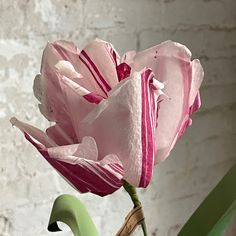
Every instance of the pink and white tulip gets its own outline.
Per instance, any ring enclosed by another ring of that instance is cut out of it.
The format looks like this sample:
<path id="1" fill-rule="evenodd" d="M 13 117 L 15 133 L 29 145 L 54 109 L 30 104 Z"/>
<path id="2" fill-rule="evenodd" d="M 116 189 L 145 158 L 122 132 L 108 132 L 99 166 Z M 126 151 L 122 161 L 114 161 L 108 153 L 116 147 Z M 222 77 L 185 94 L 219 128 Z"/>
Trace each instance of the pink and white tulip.
<path id="1" fill-rule="evenodd" d="M 191 125 L 192 121 L 189 116 L 194 112 L 200 108 L 201 104 L 199 89 L 202 82 L 204 73 L 201 65 L 198 59 L 191 60 L 191 53 L 187 47 L 178 43 L 170 41 L 166 41 L 158 45 L 143 51 L 137 53 L 133 51 L 126 53 L 121 61 L 128 63 L 134 70 L 141 70 L 144 66 L 151 68 L 157 79 L 166 85 L 164 91 L 169 98 L 170 99 L 164 99 L 160 104 L 160 108 L 158 112 L 158 126 L 156 130 L 156 143 L 157 151 L 155 161 L 157 163 L 163 160 L 167 157 L 177 141 L 185 131 L 187 127 Z"/>
<path id="2" fill-rule="evenodd" d="M 152 177 L 154 164 L 166 158 L 178 139 L 191 123 L 190 115 L 200 107 L 199 88 L 203 78 L 203 70 L 198 60 L 191 61 L 190 51 L 183 45 L 168 41 L 142 52 L 127 52 L 121 60 L 111 44 L 101 40 L 94 40 L 80 52 L 72 42 L 60 41 L 49 43 L 45 48 L 42 59 L 41 74 L 36 76 L 34 84 L 34 94 L 40 102 L 39 107 L 42 114 L 50 121 L 56 123 L 44 132 L 15 118 L 11 119 L 12 124 L 18 127 L 29 141 L 34 145 L 49 163 L 71 184 L 82 193 L 91 192 L 101 196 L 109 194 L 120 188 L 125 180 L 135 187 L 147 187 Z"/>

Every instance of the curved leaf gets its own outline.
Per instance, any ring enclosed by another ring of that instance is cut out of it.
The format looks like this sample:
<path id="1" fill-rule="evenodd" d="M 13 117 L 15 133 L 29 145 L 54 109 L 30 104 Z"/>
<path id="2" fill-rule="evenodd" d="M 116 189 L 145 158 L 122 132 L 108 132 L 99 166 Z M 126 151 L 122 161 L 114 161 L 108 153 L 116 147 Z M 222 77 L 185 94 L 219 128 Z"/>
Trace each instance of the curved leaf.
<path id="1" fill-rule="evenodd" d="M 230 222 L 236 215 L 236 165 L 234 165 L 206 198 L 201 204 L 198 208 L 193 214 L 184 226 L 179 233 L 178 236 L 197 236 L 201 235 L 210 236 L 221 236 L 226 228 Z"/>
<path id="2" fill-rule="evenodd" d="M 236 199 L 232 204 L 230 208 L 229 209 L 217 223 L 215 226 L 207 236 L 218 236 L 223 235 L 223 233 L 226 228 L 230 222 L 236 215 Z"/>
<path id="3" fill-rule="evenodd" d="M 63 222 L 69 226 L 75 236 L 99 236 L 99 235 L 95 226 L 91 218 L 84 205 L 75 197 L 71 195 L 66 194 L 62 194 L 64 195 L 59 196 L 54 202 L 50 217 L 48 228 L 48 230 L 52 232 L 61 231 L 59 227 L 58 226 L 57 221 Z"/>

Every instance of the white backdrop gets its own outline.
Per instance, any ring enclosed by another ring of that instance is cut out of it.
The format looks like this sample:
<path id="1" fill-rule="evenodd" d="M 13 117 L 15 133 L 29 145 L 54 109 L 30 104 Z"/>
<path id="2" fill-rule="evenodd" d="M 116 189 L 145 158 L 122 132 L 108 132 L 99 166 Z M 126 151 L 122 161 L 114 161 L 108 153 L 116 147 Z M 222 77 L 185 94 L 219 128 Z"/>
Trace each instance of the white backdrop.
<path id="1" fill-rule="evenodd" d="M 0 236 L 9 236 L 54 235 L 46 231 L 50 210 L 55 197 L 63 193 L 71 193 L 78 196 L 86 203 L 102 236 L 113 236 L 122 223 L 124 217 L 132 207 L 129 197 L 121 190 L 110 196 L 103 198 L 88 194 L 80 195 L 63 181 L 58 175 L 43 159 L 32 146 L 25 141 L 18 130 L 12 128 L 8 120 L 13 115 L 42 128 L 49 124 L 37 111 L 37 102 L 32 93 L 32 86 L 34 75 L 39 72 L 41 55 L 46 42 L 61 39 L 73 40 L 80 48 L 93 38 L 98 37 L 111 42 L 121 54 L 127 50 L 144 49 L 168 39 L 175 40 L 187 45 L 193 53 L 194 58 L 200 58 L 205 70 L 205 81 L 201 90 L 203 107 L 194 117 L 192 126 L 177 145 L 168 160 L 156 167 L 152 183 L 147 190 L 139 190 L 144 207 L 150 236 L 175 236 L 183 224 L 207 194 L 236 161 L 235 151 L 236 85 L 235 75 L 236 51 L 236 2 L 232 0 L 114 0 L 60 0 L 56 1 L 48 0 L 39 1 L 35 0 L 7 1 L 0 0 L 0 123 L 1 127 L 0 140 Z M 57 235 L 72 235 L 64 232 Z"/>

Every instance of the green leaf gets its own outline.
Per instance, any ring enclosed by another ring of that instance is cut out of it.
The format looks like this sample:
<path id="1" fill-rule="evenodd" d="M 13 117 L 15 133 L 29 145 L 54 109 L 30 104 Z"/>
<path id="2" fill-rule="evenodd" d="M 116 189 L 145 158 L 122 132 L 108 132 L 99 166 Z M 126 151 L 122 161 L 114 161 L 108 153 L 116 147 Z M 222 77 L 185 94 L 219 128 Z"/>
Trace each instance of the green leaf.
<path id="1" fill-rule="evenodd" d="M 207 236 L 216 236 L 223 235 L 224 231 L 229 223 L 234 217 L 236 214 L 236 202 L 235 200 L 229 209 L 217 223 L 215 226 Z"/>
<path id="2" fill-rule="evenodd" d="M 178 236 L 213 236 L 221 236 L 229 223 L 236 215 L 236 165 L 234 165 L 206 198 L 201 204 L 198 208 L 193 214 L 184 226 L 179 233 Z"/>
<path id="3" fill-rule="evenodd" d="M 75 197 L 71 195 L 64 194 L 60 196 L 59 196 L 54 202 L 50 217 L 48 228 L 48 230 L 52 232 L 61 231 L 61 230 L 58 226 L 57 221 L 63 222 L 69 226 L 75 236 L 98 236 L 98 233 L 96 228 L 88 212 L 87 211 L 85 206 Z"/>

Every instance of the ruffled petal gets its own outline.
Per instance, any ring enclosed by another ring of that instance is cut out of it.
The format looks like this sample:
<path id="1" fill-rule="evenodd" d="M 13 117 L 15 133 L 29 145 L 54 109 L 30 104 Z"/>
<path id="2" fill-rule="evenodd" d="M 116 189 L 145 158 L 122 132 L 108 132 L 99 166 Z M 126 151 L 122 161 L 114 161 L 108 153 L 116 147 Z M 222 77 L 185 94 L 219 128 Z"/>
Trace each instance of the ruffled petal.
<path id="1" fill-rule="evenodd" d="M 79 72 L 84 76 L 84 79 L 79 82 L 82 86 L 89 90 L 89 91 L 94 92 L 102 96 L 106 97 L 108 92 L 118 83 L 118 78 L 116 70 L 116 67 L 119 63 L 119 56 L 111 44 L 102 40 L 96 39 L 86 46 L 81 52 L 79 58 L 77 67 Z"/>
<path id="2" fill-rule="evenodd" d="M 90 103 L 97 104 L 105 97 L 110 89 L 118 83 L 118 77 L 116 68 L 119 62 L 119 56 L 114 49 L 111 44 L 100 40 L 95 40 L 80 52 L 73 43 L 65 41 L 57 41 L 53 43 L 48 43 L 43 53 L 41 70 L 41 74 L 35 78 L 34 89 L 35 95 L 41 103 L 39 106 L 41 112 L 48 120 L 56 122 L 56 126 L 50 127 L 47 131 L 48 135 L 56 141 L 60 145 L 64 145 L 74 143 L 80 141 L 80 137 L 78 129 L 78 123 L 88 111 L 94 107 Z M 71 92 L 72 89 L 77 92 Z M 84 98 L 87 102 L 83 101 Z"/>
<path id="3" fill-rule="evenodd" d="M 80 50 L 75 46 L 73 42 L 63 40 L 59 40 L 52 43 L 48 43 L 48 46 L 47 44 L 48 49 L 54 51 L 54 54 L 55 52 L 57 56 L 56 57 L 58 60 L 59 58 L 62 60 L 69 61 L 72 65 L 76 65 L 79 56 Z M 54 57 L 50 58 L 49 59 L 49 60 L 53 59 L 52 63 L 53 61 L 54 63 Z M 53 66 L 55 65 L 53 62 Z"/>
<path id="4" fill-rule="evenodd" d="M 13 117 L 10 120 L 10 121 L 12 125 L 17 127 L 18 128 L 24 133 L 28 133 L 32 138 L 33 141 L 34 139 L 37 144 L 38 142 L 38 145 L 42 145 L 46 147 L 53 147 L 58 145 L 49 137 L 42 131 L 39 129 L 30 125 L 20 121 L 17 118 Z"/>
<path id="5" fill-rule="evenodd" d="M 70 61 L 68 60 L 74 61 L 78 60 L 79 56 L 79 50 L 75 47 L 73 43 L 68 42 L 64 41 L 58 41 L 54 43 L 48 43 L 43 53 L 41 68 L 41 75 L 37 75 L 34 82 L 34 93 L 37 98 L 42 104 L 39 104 L 39 108 L 42 114 L 50 121 L 56 122 L 56 125 L 48 129 L 48 133 L 59 145 L 72 143 L 78 141 L 72 123 L 70 115 L 67 109 L 68 105 L 67 103 L 65 94 L 64 94 L 61 86 L 60 79 L 63 76 L 57 71 L 59 70 L 55 67 L 60 61 L 65 60 Z M 62 132 L 64 138 L 60 138 Z"/>
<path id="6" fill-rule="evenodd" d="M 41 112 L 48 120 L 56 122 L 55 126 L 51 127 L 47 130 L 47 134 L 54 139 L 57 144 L 64 145 L 79 142 L 80 140 L 79 132 L 77 128 L 77 123 L 94 107 L 89 103 L 93 102 L 97 102 L 99 98 L 94 94 L 79 85 L 79 81 L 83 78 L 81 74 L 77 72 L 75 68 L 79 59 L 79 50 L 71 43 L 63 41 L 63 43 L 61 42 L 49 43 L 45 49 L 43 54 L 41 71 L 42 75 L 35 76 L 34 91 L 35 95 L 41 103 L 39 106 Z M 73 93 L 68 83 L 64 82 L 67 75 L 68 79 L 77 86 L 77 93 Z"/>
<path id="7" fill-rule="evenodd" d="M 92 137 L 87 136 L 82 139 L 81 143 L 77 144 L 73 144 L 69 145 L 52 147 L 47 149 L 48 153 L 49 153 L 50 157 L 58 160 L 73 164 L 76 164 L 78 158 L 87 159 L 95 161 L 99 160 L 98 159 L 98 152 L 96 142 Z"/>
<path id="8" fill-rule="evenodd" d="M 165 83 L 164 93 L 171 99 L 166 99 L 160 103 L 160 110 L 158 114 L 158 126 L 156 130 L 156 142 L 157 148 L 156 163 L 165 159 L 169 154 L 175 143 L 189 125 L 189 114 L 198 109 L 200 105 L 199 101 L 199 88 L 203 78 L 203 71 L 199 61 L 197 60 L 191 61 L 191 52 L 183 45 L 169 41 L 162 43 L 159 45 L 135 54 L 133 52 L 127 54 L 127 62 L 125 56 L 123 61 L 130 64 L 133 69 L 138 70 L 142 69 L 144 67 L 148 67 L 152 69 L 158 80 Z"/>
<path id="9" fill-rule="evenodd" d="M 201 102 L 200 93 L 198 92 L 193 103 L 190 107 L 190 110 L 189 111 L 190 115 L 198 110 L 201 106 Z"/>
<path id="10" fill-rule="evenodd" d="M 58 172 L 70 184 L 76 189 L 82 193 L 91 192 L 100 196 L 104 196 L 112 193 L 118 189 L 123 185 L 123 169 L 118 157 L 112 154 L 107 156 L 100 161 L 97 161 L 97 149 L 95 140 L 91 137 L 83 137 L 82 143 L 63 146 L 58 146 L 43 132 L 34 127 L 19 121 L 14 118 L 10 121 L 23 132 L 27 140 L 33 144 L 43 156 Z"/>
<path id="11" fill-rule="evenodd" d="M 155 132 L 159 93 L 158 92 L 160 88 L 155 86 L 162 83 L 154 83 L 155 79 L 150 69 L 145 69 L 140 72 L 133 73 L 131 77 L 121 81 L 118 86 L 113 89 L 109 94 L 108 98 L 100 102 L 95 109 L 89 113 L 81 123 L 80 126 L 81 135 L 94 137 L 97 142 L 99 153 L 99 159 L 113 152 L 121 160 L 124 170 L 124 177 L 128 182 L 134 186 L 145 187 L 149 184 L 152 175 L 155 151 Z"/>
<path id="12" fill-rule="evenodd" d="M 50 161 L 56 161 L 60 162 L 63 166 L 69 168 L 70 174 L 77 173 L 77 178 L 80 182 L 79 186 L 76 181 L 74 186 L 81 192 L 88 192 L 90 191 L 96 194 L 103 196 L 111 193 L 120 188 L 123 184 L 123 169 L 121 163 L 116 155 L 112 154 L 105 157 L 100 161 L 98 161 L 98 152 L 96 142 L 93 137 L 83 137 L 82 142 L 78 144 L 56 147 L 48 148 L 47 152 L 51 159 Z M 69 182 L 72 182 L 70 178 L 68 178 L 66 174 L 65 176 Z"/>
<path id="13" fill-rule="evenodd" d="M 197 59 L 196 59 L 192 61 L 192 76 L 190 94 L 189 98 L 190 114 L 191 114 L 199 109 L 201 105 L 200 93 L 199 90 L 204 76 L 204 72 L 199 60 Z"/>
<path id="14" fill-rule="evenodd" d="M 72 164 L 62 161 L 54 159 L 48 154 L 47 150 L 43 150 L 39 149 L 39 150 L 46 160 L 64 177 L 66 181 L 76 189 L 82 193 L 90 192 L 100 196 L 105 196 L 111 194 L 120 188 L 123 184 L 123 171 L 122 166 L 118 163 L 112 163 L 114 162 L 103 164 L 103 162 L 95 162 L 90 160 L 82 159 L 77 159 L 76 164 Z"/>

